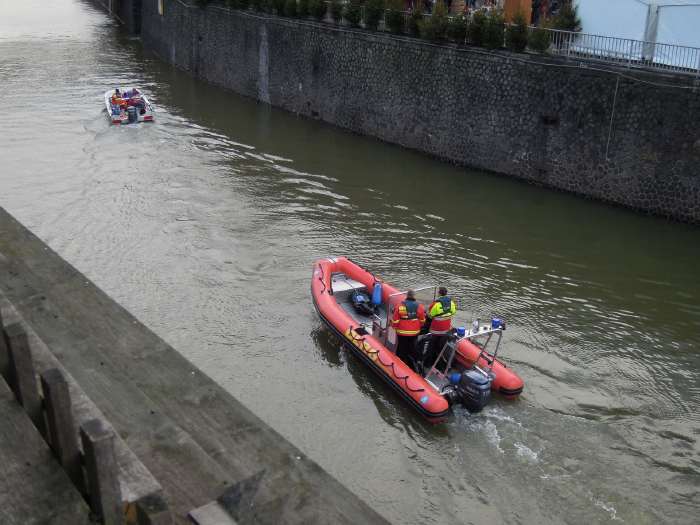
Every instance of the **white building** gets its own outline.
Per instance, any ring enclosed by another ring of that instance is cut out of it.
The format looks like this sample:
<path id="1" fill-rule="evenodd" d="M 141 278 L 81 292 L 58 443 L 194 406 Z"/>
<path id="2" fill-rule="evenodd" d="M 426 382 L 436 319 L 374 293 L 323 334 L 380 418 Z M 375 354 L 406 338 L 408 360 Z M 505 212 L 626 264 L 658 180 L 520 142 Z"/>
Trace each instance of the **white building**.
<path id="1" fill-rule="evenodd" d="M 695 47 L 700 47 L 700 0 L 576 0 L 582 24 L 582 32 L 591 34 L 661 43 Z"/>
<path id="2" fill-rule="evenodd" d="M 588 48 L 595 48 L 594 54 L 610 56 L 626 56 L 636 60 L 644 60 L 652 63 L 678 67 L 685 70 L 700 70 L 700 0 L 576 0 L 583 33 L 590 35 L 599 35 L 616 39 L 604 39 L 582 36 L 577 41 L 577 47 L 581 50 Z M 617 39 L 629 39 L 629 42 Z"/>

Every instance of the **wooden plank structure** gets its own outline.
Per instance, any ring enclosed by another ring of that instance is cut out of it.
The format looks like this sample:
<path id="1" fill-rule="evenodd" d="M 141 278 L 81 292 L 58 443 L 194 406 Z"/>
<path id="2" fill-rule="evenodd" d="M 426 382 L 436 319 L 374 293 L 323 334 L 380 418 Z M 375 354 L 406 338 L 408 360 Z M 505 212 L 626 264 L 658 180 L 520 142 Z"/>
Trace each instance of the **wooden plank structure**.
<path id="1" fill-rule="evenodd" d="M 14 379 L 16 400 L 21 403 L 32 402 L 24 407 L 34 426 L 34 432 L 38 433 L 39 423 L 57 459 L 77 491 L 88 499 L 94 515 L 106 525 L 139 524 L 165 525 L 173 522 L 162 496 L 162 489 L 140 462 L 127 448 L 75 384 L 73 389 L 79 402 L 75 406 L 71 400 L 69 382 L 59 368 L 48 368 L 56 360 L 30 328 L 23 323 L 18 314 L 0 292 L 0 333 L 5 344 L 0 350 L 8 354 L 5 376 Z M 83 452 L 81 453 L 73 416 L 74 408 L 79 408 L 81 423 L 79 428 Z M 35 360 L 41 370 L 41 389 L 37 388 Z M 119 444 L 120 462 L 117 461 L 115 442 Z M 40 523 L 50 523 L 53 518 L 40 518 Z M 22 513 L 13 513 L 21 523 Z M 64 516 L 65 523 L 73 523 Z M 13 320 L 8 325 L 4 322 L 9 319 Z M 4 496 L 0 507 L 4 507 Z M 87 419 L 96 414 L 97 418 Z"/>
<path id="2" fill-rule="evenodd" d="M 3 328 L 3 338 L 7 349 L 8 361 L 8 381 L 21 405 L 22 405 L 39 432 L 45 436 L 46 432 L 41 397 L 37 388 L 36 374 L 26 332 L 18 322 Z"/>
<path id="3" fill-rule="evenodd" d="M 73 381 L 130 449 L 162 485 L 164 498 L 176 523 L 190 523 L 188 513 L 219 499 L 232 487 L 241 487 L 247 480 L 256 479 L 256 488 L 245 508 L 239 506 L 242 499 L 231 498 L 224 509 L 238 523 L 310 524 L 317 523 L 387 523 L 383 518 L 276 432 L 111 299 L 0 208 L 0 289 L 25 321 L 47 347 L 64 372 L 70 387 Z M 150 519 L 155 524 L 163 515 L 154 512 L 163 505 L 156 499 Z M 83 421 L 73 398 L 75 420 Z M 43 371 L 40 359 L 35 355 L 39 372 Z"/>
<path id="4" fill-rule="evenodd" d="M 86 525 L 90 523 L 88 506 L 65 472 L 54 458 L 48 446 L 4 380 L 0 377 L 0 461 L 2 472 L 0 476 L 0 522 L 4 525 L 38 525 L 57 524 Z"/>
<path id="5" fill-rule="evenodd" d="M 54 368 L 48 370 L 41 374 L 41 381 L 47 415 L 49 435 L 49 441 L 59 461 L 78 490 L 84 493 L 88 492 L 83 475 L 81 453 L 76 436 L 76 429 L 73 416 L 68 384 L 63 375 L 58 369 Z"/>

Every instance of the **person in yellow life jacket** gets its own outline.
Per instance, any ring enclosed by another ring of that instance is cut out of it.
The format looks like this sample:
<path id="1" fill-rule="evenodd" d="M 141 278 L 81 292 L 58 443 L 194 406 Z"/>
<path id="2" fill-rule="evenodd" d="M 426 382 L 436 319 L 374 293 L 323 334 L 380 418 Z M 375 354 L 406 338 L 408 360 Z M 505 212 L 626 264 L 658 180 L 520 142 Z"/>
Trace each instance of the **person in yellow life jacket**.
<path id="1" fill-rule="evenodd" d="M 395 330 L 398 337 L 396 355 L 405 363 L 415 370 L 415 349 L 417 337 L 426 321 L 426 314 L 424 305 L 417 302 L 415 298 L 415 291 L 409 290 L 406 295 L 406 299 L 395 308 L 392 320 L 392 326 Z"/>
<path id="2" fill-rule="evenodd" d="M 446 335 L 452 329 L 452 318 L 456 312 L 456 305 L 450 296 L 447 295 L 447 289 L 441 286 L 438 290 L 438 297 L 430 306 L 428 314 L 431 320 L 430 327 L 430 333 L 436 335 Z"/>
<path id="3" fill-rule="evenodd" d="M 438 298 L 430 305 L 429 312 L 430 324 L 429 331 L 431 335 L 431 347 L 429 353 L 424 359 L 424 364 L 430 367 L 447 341 L 447 336 L 452 328 L 452 318 L 455 314 L 457 309 L 455 303 L 450 296 L 447 295 L 447 289 L 441 286 L 438 290 Z"/>

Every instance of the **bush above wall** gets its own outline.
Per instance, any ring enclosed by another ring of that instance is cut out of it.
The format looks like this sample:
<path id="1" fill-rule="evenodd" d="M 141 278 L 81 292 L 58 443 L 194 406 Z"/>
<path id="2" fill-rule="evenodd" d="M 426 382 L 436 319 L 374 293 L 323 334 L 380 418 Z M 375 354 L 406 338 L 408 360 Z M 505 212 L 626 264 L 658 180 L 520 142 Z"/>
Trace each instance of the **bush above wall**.
<path id="1" fill-rule="evenodd" d="M 549 48 L 551 37 L 548 29 L 553 28 L 580 31 L 580 22 L 576 8 L 569 3 L 564 4 L 555 17 L 538 28 L 528 28 L 523 12 L 517 12 L 511 23 L 506 24 L 502 10 L 496 9 L 479 9 L 450 17 L 444 0 L 437 0 L 430 14 L 426 13 L 423 0 L 415 0 L 411 10 L 405 12 L 403 0 L 265 0 L 224 0 L 225 5 L 232 9 L 245 10 L 251 8 L 256 11 L 274 14 L 290 18 L 313 18 L 321 22 L 325 21 L 373 31 L 380 31 L 407 35 L 435 42 L 453 42 L 460 45 L 472 45 L 495 50 L 504 48 L 516 52 L 523 52 L 527 49 L 544 54 Z M 203 10 L 212 0 L 191 0 Z"/>

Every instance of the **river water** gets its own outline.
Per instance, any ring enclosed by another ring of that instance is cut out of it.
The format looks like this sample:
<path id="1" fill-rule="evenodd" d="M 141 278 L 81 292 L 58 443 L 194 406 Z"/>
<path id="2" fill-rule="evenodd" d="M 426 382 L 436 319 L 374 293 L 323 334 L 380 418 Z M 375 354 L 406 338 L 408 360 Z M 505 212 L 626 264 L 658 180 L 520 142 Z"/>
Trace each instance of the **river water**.
<path id="1" fill-rule="evenodd" d="M 87 0 L 0 1 L 0 117 L 0 204 L 162 337 L 387 518 L 396 523 L 693 523 L 700 514 L 700 268 L 700 230 L 475 171 L 458 169 L 414 153 L 282 112 L 192 79 L 148 54 Z M 429 426 L 344 349 L 317 319 L 309 293 L 312 260 L 320 256 L 348 254 L 396 285 L 445 284 L 459 301 L 463 320 L 499 314 L 509 321 L 502 357 L 523 376 L 527 388 L 518 402 L 497 399 L 479 416 L 456 410 L 446 425 Z M 103 112 L 102 93 L 109 87 L 132 84 L 146 89 L 157 108 L 157 123 L 112 128 Z"/>

